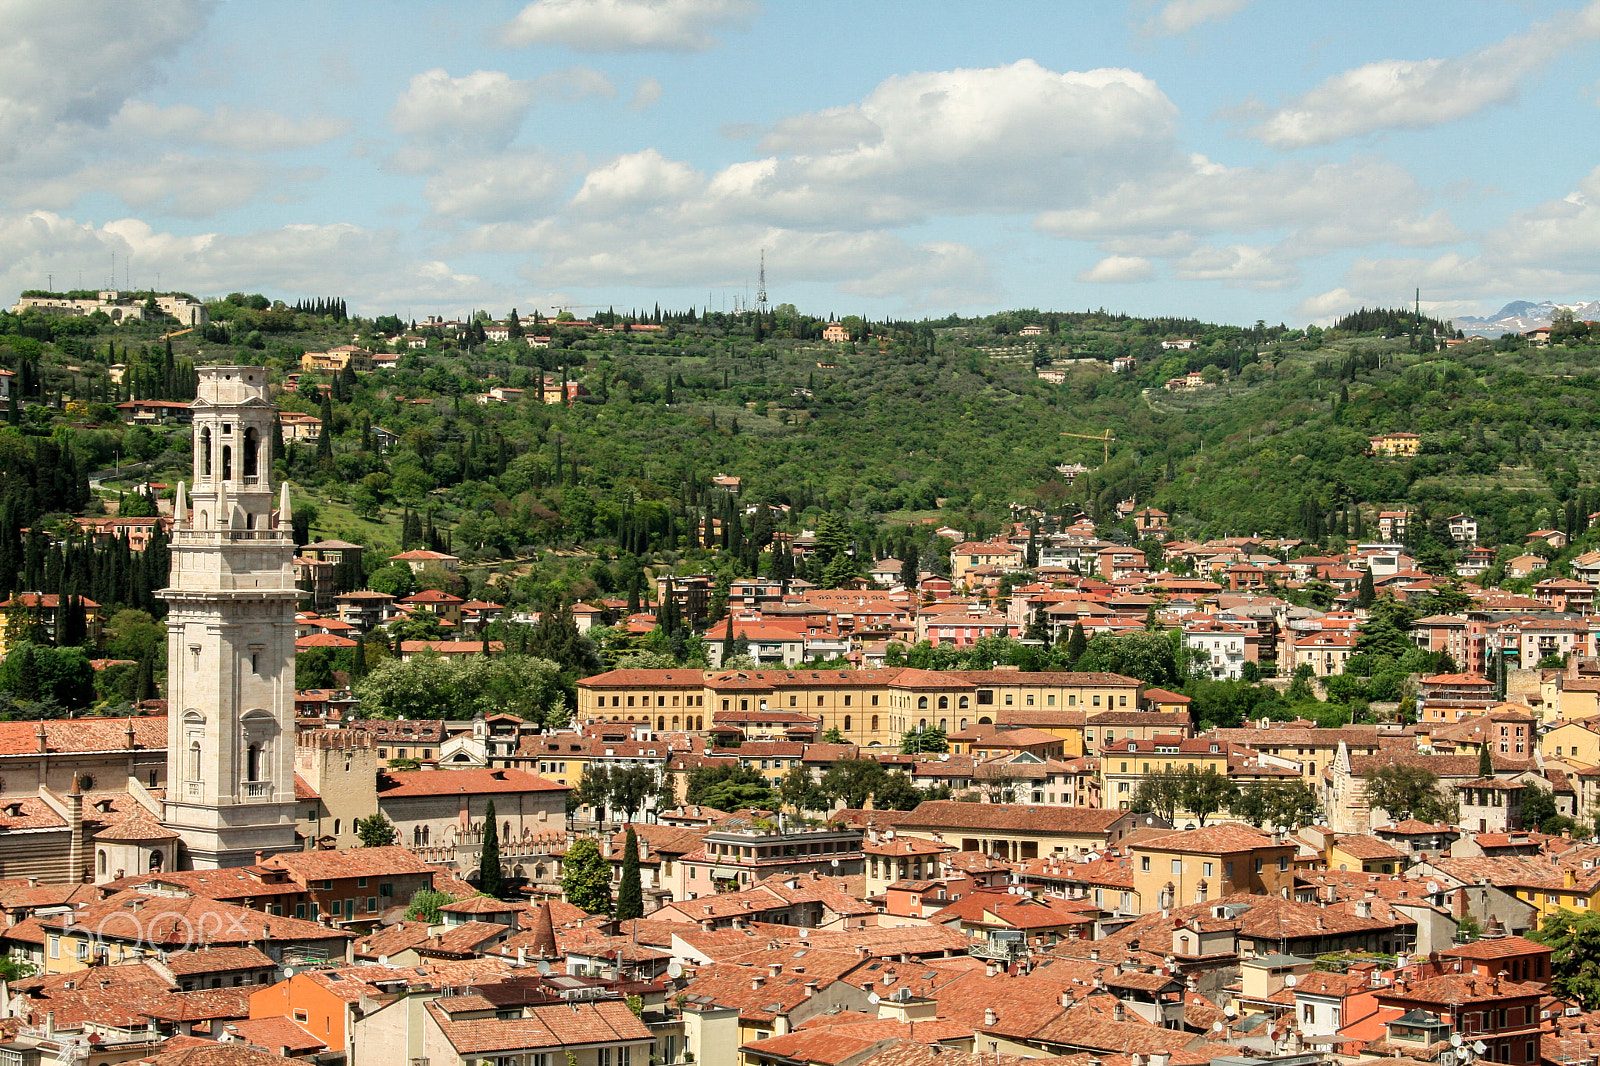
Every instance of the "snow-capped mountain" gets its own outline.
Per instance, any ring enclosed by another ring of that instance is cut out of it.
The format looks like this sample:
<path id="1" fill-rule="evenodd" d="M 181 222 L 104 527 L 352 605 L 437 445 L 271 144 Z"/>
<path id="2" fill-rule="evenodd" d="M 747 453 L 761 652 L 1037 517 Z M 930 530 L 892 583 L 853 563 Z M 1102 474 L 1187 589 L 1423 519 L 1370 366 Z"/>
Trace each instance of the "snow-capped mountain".
<path id="1" fill-rule="evenodd" d="M 1560 308 L 1570 308 L 1575 318 L 1581 321 L 1600 320 L 1600 300 L 1573 304 L 1560 304 L 1550 301 L 1538 303 L 1515 301 L 1507 304 L 1491 317 L 1458 316 L 1453 319 L 1454 325 L 1465 334 L 1496 337 L 1509 332 L 1524 332 L 1550 325 L 1554 313 Z"/>

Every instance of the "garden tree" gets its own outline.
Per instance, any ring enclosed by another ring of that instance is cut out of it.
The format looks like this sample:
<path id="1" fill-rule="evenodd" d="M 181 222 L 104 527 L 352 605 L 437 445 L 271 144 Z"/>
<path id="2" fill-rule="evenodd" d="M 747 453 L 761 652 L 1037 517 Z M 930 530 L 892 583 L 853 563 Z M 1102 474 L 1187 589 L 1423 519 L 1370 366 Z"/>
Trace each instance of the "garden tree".
<path id="1" fill-rule="evenodd" d="M 847 739 L 840 728 L 837 726 L 832 726 L 822 734 L 821 740 L 823 743 L 840 744 L 848 743 Z"/>
<path id="2" fill-rule="evenodd" d="M 1282 827 L 1296 829 L 1315 823 L 1321 814 L 1321 803 L 1314 788 L 1302 781 L 1250 782 L 1241 787 L 1238 798 L 1230 803 L 1230 813 L 1258 828 L 1275 828 Z"/>
<path id="3" fill-rule="evenodd" d="M 1479 745 L 1478 777 L 1483 778 L 1492 777 L 1494 774 L 1491 755 L 1488 743 L 1486 742 Z"/>
<path id="4" fill-rule="evenodd" d="M 335 656 L 334 649 L 327 647 L 312 647 L 299 650 L 294 657 L 296 689 L 323 689 L 335 687 L 334 666 Z"/>
<path id="5" fill-rule="evenodd" d="M 56 648 L 24 641 L 13 646 L 0 666 L 0 689 L 10 692 L 14 699 L 23 702 L 46 701 L 70 710 L 90 706 L 95 700 L 94 671 L 83 648 Z"/>
<path id="6" fill-rule="evenodd" d="M 1163 767 L 1155 770 L 1144 776 L 1139 782 L 1130 801 L 1129 808 L 1133 812 L 1157 814 L 1170 823 L 1174 821 L 1178 810 L 1182 805 L 1182 771 Z"/>
<path id="7" fill-rule="evenodd" d="M 503 888 L 503 882 L 495 805 L 491 799 L 485 806 L 483 834 L 478 864 L 478 889 L 490 898 L 499 898 Z"/>
<path id="8" fill-rule="evenodd" d="M 1438 775 L 1427 769 L 1390 762 L 1367 775 L 1366 797 L 1370 808 L 1381 808 L 1396 821 L 1412 818 L 1431 823 L 1450 823 L 1456 821 L 1460 806 L 1441 790 Z"/>
<path id="9" fill-rule="evenodd" d="M 572 793 L 579 805 L 585 805 L 596 809 L 595 820 L 602 820 L 599 811 L 610 804 L 612 767 L 608 765 L 590 763 L 585 765 L 577 788 Z"/>
<path id="10" fill-rule="evenodd" d="M 1390 595 L 1371 604 L 1366 620 L 1357 628 L 1355 648 L 1356 653 L 1398 660 L 1416 647 L 1408 635 L 1415 616 L 1407 606 Z"/>
<path id="11" fill-rule="evenodd" d="M 1528 933 L 1528 938 L 1554 949 L 1551 958 L 1552 990 L 1557 996 L 1578 1002 L 1585 1011 L 1600 1009 L 1600 911 L 1575 912 L 1564 908 L 1543 917 L 1538 929 Z"/>
<path id="12" fill-rule="evenodd" d="M 12 955 L 0 956 L 0 981 L 14 983 L 35 975 L 38 971 L 38 967 L 20 957 Z"/>
<path id="13" fill-rule="evenodd" d="M 445 892 L 432 889 L 420 889 L 413 894 L 403 916 L 405 920 L 426 922 L 431 925 L 441 922 L 440 908 L 455 901 L 455 897 Z"/>
<path id="14" fill-rule="evenodd" d="M 608 794 L 608 806 L 630 819 L 637 812 L 642 811 L 649 799 L 657 793 L 658 783 L 656 771 L 646 764 L 614 768 L 610 775 Z"/>
<path id="15" fill-rule="evenodd" d="M 432 654 L 416 655 L 406 662 L 396 658 L 383 659 L 354 686 L 366 713 L 374 717 L 471 719 L 479 714 L 509 713 L 551 727 L 565 726 L 570 716 L 569 704 L 557 664 L 535 656 L 506 652 L 492 656 L 445 657 Z"/>
<path id="16" fill-rule="evenodd" d="M 1368 608 L 1375 602 L 1376 594 L 1370 567 L 1363 571 L 1359 586 L 1357 598 L 1357 607 Z"/>
<path id="17" fill-rule="evenodd" d="M 1526 782 L 1522 796 L 1522 826 L 1546 833 L 1555 834 L 1574 827 L 1573 821 L 1559 812 L 1553 792 L 1543 788 L 1533 782 Z"/>
<path id="18" fill-rule="evenodd" d="M 363 847 L 385 847 L 397 843 L 398 831 L 382 812 L 377 812 L 370 816 L 358 819 L 355 824 L 356 833 Z"/>
<path id="19" fill-rule="evenodd" d="M 851 758 L 837 761 L 823 774 L 819 784 L 820 792 L 832 803 L 842 803 L 845 808 L 862 809 L 871 799 L 876 809 L 911 809 L 922 797 L 903 772 L 887 770 L 882 764 L 871 758 Z"/>
<path id="20" fill-rule="evenodd" d="M 900 746 L 901 754 L 942 753 L 949 751 L 949 744 L 945 730 L 937 725 L 923 728 L 913 728 L 902 735 Z"/>
<path id="21" fill-rule="evenodd" d="M 778 793 L 782 802 L 800 812 L 813 811 L 827 811 L 829 802 L 818 787 L 810 772 L 806 767 L 798 765 L 791 768 L 779 782 Z"/>
<path id="22" fill-rule="evenodd" d="M 1220 773 L 1213 767 L 1206 767 L 1203 771 L 1191 764 L 1182 769 L 1178 786 L 1178 801 L 1181 808 L 1195 815 L 1201 827 L 1205 826 L 1206 818 L 1222 809 L 1229 808 L 1239 795 L 1239 787 L 1224 774 Z"/>
<path id="23" fill-rule="evenodd" d="M 767 809 L 775 804 L 777 797 L 759 771 L 734 764 L 700 767 L 690 773 L 686 787 L 685 803 L 692 805 L 703 805 L 726 811 L 748 808 Z"/>
<path id="24" fill-rule="evenodd" d="M 1295 668 L 1290 684 L 1284 692 L 1284 702 L 1291 707 L 1301 704 L 1318 702 L 1312 679 L 1315 675 L 1315 671 L 1310 664 L 1302 663 Z"/>
<path id="25" fill-rule="evenodd" d="M 1190 711 L 1202 730 L 1217 728 L 1237 728 L 1245 722 L 1262 719 L 1284 720 L 1292 716 L 1284 699 L 1274 688 L 1251 683 L 1247 680 L 1224 680 L 1196 679 L 1186 683 L 1181 691 L 1191 698 Z"/>
<path id="26" fill-rule="evenodd" d="M 642 888 L 637 838 L 632 824 L 626 827 L 624 839 L 621 867 L 621 874 L 614 917 L 619 920 L 630 920 L 643 918 L 643 907 Z"/>
<path id="27" fill-rule="evenodd" d="M 1072 628 L 1066 648 L 1064 665 L 1070 670 L 1076 670 L 1088 646 L 1088 640 L 1081 621 L 1075 621 Z"/>
<path id="28" fill-rule="evenodd" d="M 596 841 L 589 837 L 579 837 L 569 847 L 563 860 L 562 891 L 567 902 L 591 914 L 609 914 L 612 906 L 610 890 L 610 870 L 608 861 L 603 857 Z"/>
<path id="29" fill-rule="evenodd" d="M 1088 644 L 1083 654 L 1073 665 L 1075 670 L 1114 673 L 1137 678 L 1151 685 L 1174 686 L 1178 683 L 1178 664 L 1172 642 L 1161 632 L 1137 631 L 1118 636 L 1098 633 Z"/>

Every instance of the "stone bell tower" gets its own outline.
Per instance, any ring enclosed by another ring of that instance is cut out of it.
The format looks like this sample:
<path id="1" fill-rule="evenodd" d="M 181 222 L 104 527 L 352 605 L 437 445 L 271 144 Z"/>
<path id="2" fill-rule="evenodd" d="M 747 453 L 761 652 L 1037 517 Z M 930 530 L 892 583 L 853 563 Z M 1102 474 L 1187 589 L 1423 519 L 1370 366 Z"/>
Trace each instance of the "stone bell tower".
<path id="1" fill-rule="evenodd" d="M 296 848 L 293 781 L 295 612 L 298 599 L 287 485 L 274 512 L 270 448 L 275 407 L 268 398 L 267 370 L 257 367 L 200 367 L 197 398 L 193 403 L 193 489 L 180 484 L 175 501 L 169 587 L 159 593 L 168 603 L 168 688 L 169 716 L 166 824 L 181 835 L 186 866 L 212 868 L 250 865 L 259 851 L 271 854 Z"/>

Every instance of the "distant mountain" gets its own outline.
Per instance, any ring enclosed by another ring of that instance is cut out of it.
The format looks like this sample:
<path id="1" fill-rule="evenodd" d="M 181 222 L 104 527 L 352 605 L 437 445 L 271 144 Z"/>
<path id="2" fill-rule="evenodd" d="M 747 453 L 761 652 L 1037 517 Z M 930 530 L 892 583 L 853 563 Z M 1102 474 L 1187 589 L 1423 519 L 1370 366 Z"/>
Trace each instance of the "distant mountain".
<path id="1" fill-rule="evenodd" d="M 1535 303 L 1527 301 L 1514 301 L 1504 306 L 1494 316 L 1484 317 L 1461 316 L 1454 319 L 1455 327 L 1466 334 L 1496 337 L 1506 332 L 1524 332 L 1550 325 L 1554 313 L 1560 308 L 1570 308 L 1577 320 L 1600 320 L 1600 300 L 1574 304 L 1560 304 L 1550 301 Z"/>

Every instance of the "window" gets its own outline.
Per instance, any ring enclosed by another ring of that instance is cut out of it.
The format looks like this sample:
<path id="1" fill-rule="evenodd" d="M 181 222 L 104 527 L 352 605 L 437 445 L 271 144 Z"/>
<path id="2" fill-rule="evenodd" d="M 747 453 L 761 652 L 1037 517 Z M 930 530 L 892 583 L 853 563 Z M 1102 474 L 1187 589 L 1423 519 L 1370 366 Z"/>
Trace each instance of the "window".
<path id="1" fill-rule="evenodd" d="M 380 883 L 379 888 L 379 895 L 382 897 L 392 897 L 394 893 L 394 887 L 392 883 Z"/>
<path id="2" fill-rule="evenodd" d="M 357 881 L 357 888 L 363 888 L 368 887 L 368 878 L 364 877 L 360 877 Z"/>
<path id="3" fill-rule="evenodd" d="M 879 706 L 879 695 L 871 695 L 871 706 Z"/>
<path id="4" fill-rule="evenodd" d="M 304 1024 L 309 1022 L 308 1011 L 304 1009 L 293 1009 L 293 1018 L 295 1022 Z"/>
<path id="5" fill-rule="evenodd" d="M 49 957 L 53 959 L 60 959 L 60 937 L 53 935 L 49 937 Z"/>
<path id="6" fill-rule="evenodd" d="M 879 729 L 879 715 L 872 715 L 870 719 L 870 728 L 875 734 Z"/>
<path id="7" fill-rule="evenodd" d="M 1150 860 L 1148 856 L 1143 856 L 1141 859 L 1141 872 L 1150 872 Z"/>
<path id="8" fill-rule="evenodd" d="M 845 715 L 843 719 L 843 731 L 848 732 L 852 729 L 852 719 L 850 715 Z"/>
<path id="9" fill-rule="evenodd" d="M 1315 1010 L 1313 1004 L 1307 1003 L 1303 1007 L 1302 1021 L 1307 1024 L 1313 1024 L 1315 1021 Z"/>
<path id="10" fill-rule="evenodd" d="M 1181 875 L 1183 871 L 1182 861 L 1178 859 L 1173 859 L 1171 862 L 1171 872 L 1175 875 Z"/>
<path id="11" fill-rule="evenodd" d="M 1277 867 L 1279 871 L 1287 871 L 1288 867 L 1288 856 L 1279 856 L 1277 862 Z"/>
<path id="12" fill-rule="evenodd" d="M 1232 861 L 1227 861 L 1224 865 L 1224 872 L 1226 877 L 1230 879 L 1234 877 L 1234 865 Z"/>
<path id="13" fill-rule="evenodd" d="M 597 1050 L 597 1066 L 613 1066 L 613 1049 L 604 1047 Z"/>
<path id="14" fill-rule="evenodd" d="M 1205 862 L 1203 865 L 1203 875 L 1208 878 L 1214 876 L 1214 864 L 1211 862 Z"/>
<path id="15" fill-rule="evenodd" d="M 1255 859 L 1255 873 L 1258 874 L 1262 873 L 1264 868 L 1264 860 L 1259 857 Z"/>
<path id="16" fill-rule="evenodd" d="M 367 913 L 376 913 L 378 909 L 376 897 L 367 897 L 366 902 L 366 909 Z"/>
<path id="17" fill-rule="evenodd" d="M 306 905 L 303 903 L 299 903 L 295 905 L 295 917 L 303 921 L 306 917 Z"/>

